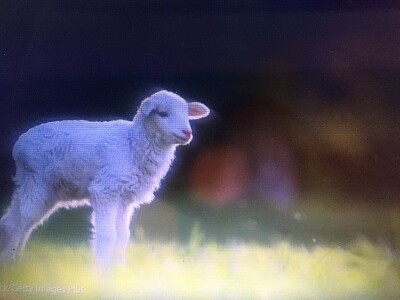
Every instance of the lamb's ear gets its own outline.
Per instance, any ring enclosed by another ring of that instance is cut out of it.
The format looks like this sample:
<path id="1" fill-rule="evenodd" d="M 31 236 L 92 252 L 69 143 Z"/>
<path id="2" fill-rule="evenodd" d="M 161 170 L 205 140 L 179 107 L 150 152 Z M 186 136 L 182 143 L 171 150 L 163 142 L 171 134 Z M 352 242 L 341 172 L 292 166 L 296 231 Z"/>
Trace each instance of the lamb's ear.
<path id="1" fill-rule="evenodd" d="M 139 109 L 140 113 L 141 113 L 146 116 L 149 116 L 157 107 L 156 102 L 149 98 L 146 98 L 142 103 Z"/>
<path id="2" fill-rule="evenodd" d="M 203 118 L 207 116 L 208 116 L 209 112 L 210 112 L 209 108 L 205 105 L 199 102 L 190 102 L 189 104 L 188 102 L 189 119 L 192 120 Z"/>

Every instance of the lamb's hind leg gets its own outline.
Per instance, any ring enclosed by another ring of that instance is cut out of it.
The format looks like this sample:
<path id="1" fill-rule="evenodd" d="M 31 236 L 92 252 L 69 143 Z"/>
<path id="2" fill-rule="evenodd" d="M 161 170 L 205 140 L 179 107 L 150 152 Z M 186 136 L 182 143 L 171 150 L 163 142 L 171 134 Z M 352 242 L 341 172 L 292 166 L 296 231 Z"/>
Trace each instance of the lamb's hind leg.
<path id="1" fill-rule="evenodd" d="M 41 184 L 39 180 L 26 180 L 15 190 L 11 204 L 4 215 L 0 220 L 0 262 L 8 262 L 13 261 L 20 256 L 24 249 L 26 242 L 35 226 L 41 222 L 46 216 L 50 214 L 51 208 L 48 204 L 49 202 L 49 193 L 45 185 Z"/>

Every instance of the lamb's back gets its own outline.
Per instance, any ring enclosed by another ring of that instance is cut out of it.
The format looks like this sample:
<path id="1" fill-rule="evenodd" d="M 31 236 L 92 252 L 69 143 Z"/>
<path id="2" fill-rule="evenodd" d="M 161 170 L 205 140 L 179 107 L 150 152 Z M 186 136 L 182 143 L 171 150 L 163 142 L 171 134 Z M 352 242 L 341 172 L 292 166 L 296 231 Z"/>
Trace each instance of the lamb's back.
<path id="1" fill-rule="evenodd" d="M 74 174 L 90 175 L 103 165 L 110 163 L 111 157 L 117 157 L 117 153 L 125 152 L 130 128 L 131 122 L 120 120 L 108 122 L 98 122 L 80 121 L 58 121 L 41 124 L 32 128 L 20 136 L 14 146 L 13 155 L 17 165 L 17 169 L 21 167 L 38 173 L 46 172 L 48 176 L 54 176 L 54 172 L 66 174 L 69 172 Z"/>

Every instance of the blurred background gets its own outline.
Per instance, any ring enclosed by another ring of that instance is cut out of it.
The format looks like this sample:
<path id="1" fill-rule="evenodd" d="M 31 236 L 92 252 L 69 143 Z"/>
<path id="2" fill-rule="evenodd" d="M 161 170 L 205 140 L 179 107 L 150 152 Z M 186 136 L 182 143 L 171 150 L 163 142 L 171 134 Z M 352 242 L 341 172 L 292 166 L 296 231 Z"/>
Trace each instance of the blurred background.
<path id="1" fill-rule="evenodd" d="M 211 117 L 192 124 L 195 138 L 189 146 L 179 148 L 176 161 L 157 195 L 157 201 L 139 211 L 135 221 L 134 237 L 184 241 L 198 223 L 205 236 L 218 241 L 235 240 L 266 242 L 279 235 L 303 243 L 348 241 L 360 235 L 391 245 L 399 244 L 400 168 L 400 107 L 398 99 L 400 92 L 400 4 L 396 1 L 259 1 L 245 0 L 223 1 L 96 1 L 0 1 L 0 8 L 0 181 L 1 207 L 5 208 L 11 196 L 14 167 L 11 154 L 12 147 L 18 136 L 32 126 L 46 121 L 64 119 L 110 120 L 132 118 L 141 100 L 159 89 L 171 90 L 189 100 L 201 101 L 212 109 Z M 36 234 L 57 239 L 86 240 L 89 209 L 59 212 Z M 61 226 L 63 235 L 56 234 Z"/>

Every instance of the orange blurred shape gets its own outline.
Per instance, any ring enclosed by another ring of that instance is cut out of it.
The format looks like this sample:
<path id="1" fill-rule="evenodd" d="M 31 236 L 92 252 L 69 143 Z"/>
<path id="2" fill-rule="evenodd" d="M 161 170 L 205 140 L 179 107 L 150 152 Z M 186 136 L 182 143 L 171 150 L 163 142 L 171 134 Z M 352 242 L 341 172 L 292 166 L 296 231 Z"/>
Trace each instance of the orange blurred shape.
<path id="1" fill-rule="evenodd" d="M 194 196 L 207 203 L 221 205 L 235 200 L 246 192 L 250 181 L 250 175 L 248 159 L 244 153 L 239 149 L 235 147 L 225 146 L 220 146 L 203 152 L 194 162 L 189 172 L 189 187 Z"/>

